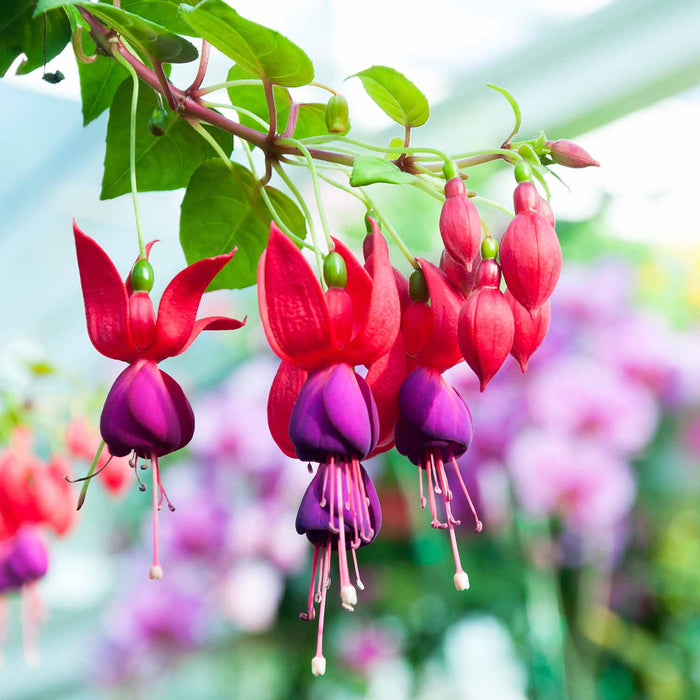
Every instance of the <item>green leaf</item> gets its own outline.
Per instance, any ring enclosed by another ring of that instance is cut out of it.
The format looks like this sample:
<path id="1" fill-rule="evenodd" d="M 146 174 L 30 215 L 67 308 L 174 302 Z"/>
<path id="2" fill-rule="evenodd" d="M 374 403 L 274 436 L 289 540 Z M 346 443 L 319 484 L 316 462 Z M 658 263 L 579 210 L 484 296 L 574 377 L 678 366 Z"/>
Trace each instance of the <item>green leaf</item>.
<path id="1" fill-rule="evenodd" d="M 359 77 L 366 91 L 375 103 L 392 119 L 402 125 L 413 127 L 421 126 L 428 120 L 430 113 L 428 102 L 423 93 L 404 75 L 392 68 L 384 66 L 373 66 L 350 77 Z"/>
<path id="2" fill-rule="evenodd" d="M 414 176 L 408 173 L 402 171 L 393 163 L 379 157 L 369 156 L 360 156 L 355 159 L 352 172 L 350 178 L 350 186 L 357 187 L 377 183 L 400 184 L 409 184 L 414 182 Z"/>
<path id="3" fill-rule="evenodd" d="M 236 245 L 238 249 L 231 262 L 227 264 L 210 285 L 209 290 L 241 288 L 255 284 L 258 260 L 267 243 L 271 218 L 252 173 L 240 164 L 232 162 L 232 172 L 219 160 L 210 160 L 201 164 L 192 176 L 181 206 L 180 241 L 187 260 L 190 264 L 203 258 L 230 252 Z M 268 195 L 284 221 L 296 235 L 303 238 L 306 234 L 305 220 L 295 203 L 280 191 L 266 186 Z"/>
<path id="4" fill-rule="evenodd" d="M 155 23 L 119 8 L 101 3 L 97 4 L 85 2 L 79 4 L 105 24 L 119 33 L 153 59 L 165 63 L 185 63 L 195 60 L 198 56 L 197 49 L 186 40 Z"/>
<path id="5" fill-rule="evenodd" d="M 198 36 L 191 26 L 184 21 L 179 12 L 179 6 L 184 0 L 122 0 L 121 8 L 158 24 L 173 32 L 190 36 Z M 185 0 L 185 4 L 194 5 L 197 0 Z"/>
<path id="6" fill-rule="evenodd" d="M 20 54 L 25 54 L 26 58 L 18 67 L 17 74 L 26 74 L 42 66 L 44 62 L 44 53 L 47 63 L 61 52 L 71 38 L 70 23 L 65 13 L 59 9 L 52 10 L 44 15 L 35 17 L 32 16 L 35 0 L 15 0 L 17 1 L 0 3 L 0 77 L 4 76 L 12 63 Z M 46 42 L 44 42 L 44 29 L 46 23 Z"/>
<path id="7" fill-rule="evenodd" d="M 204 0 L 193 7 L 182 4 L 179 9 L 186 22 L 215 47 L 235 61 L 242 68 L 256 76 L 271 83 L 287 87 L 304 86 L 313 80 L 314 70 L 311 61 L 301 48 L 276 31 L 242 18 L 237 12 L 220 0 Z"/>
<path id="8" fill-rule="evenodd" d="M 32 16 L 36 17 L 43 13 L 56 8 L 71 6 L 77 4 L 81 0 L 38 0 Z"/>
<path id="9" fill-rule="evenodd" d="M 91 63 L 78 62 L 82 104 L 83 124 L 86 125 L 95 119 L 110 106 L 118 88 L 125 79 L 129 77 L 129 73 L 118 61 L 105 56 L 97 55 L 95 61 Z M 89 35 L 83 34 L 83 49 L 87 56 L 95 54 L 95 44 Z"/>
<path id="10" fill-rule="evenodd" d="M 296 127 L 293 134 L 293 138 L 301 139 L 313 136 L 324 135 L 329 133 L 327 128 L 325 119 L 326 105 L 321 103 L 305 103 L 300 105 L 298 115 Z"/>
<path id="11" fill-rule="evenodd" d="M 158 104 L 154 91 L 142 87 L 139 93 L 136 122 L 136 161 L 137 183 L 139 191 L 169 190 L 187 186 L 192 174 L 201 162 L 215 156 L 213 148 L 177 114 L 170 112 L 165 135 L 156 138 L 150 131 L 148 125 L 150 114 Z M 111 106 L 107 130 L 105 164 L 102 186 L 101 199 L 109 199 L 130 192 L 129 150 L 130 116 L 132 80 L 125 80 L 117 90 Z M 233 137 L 220 129 L 208 128 L 227 155 L 231 153 L 233 145 Z"/>

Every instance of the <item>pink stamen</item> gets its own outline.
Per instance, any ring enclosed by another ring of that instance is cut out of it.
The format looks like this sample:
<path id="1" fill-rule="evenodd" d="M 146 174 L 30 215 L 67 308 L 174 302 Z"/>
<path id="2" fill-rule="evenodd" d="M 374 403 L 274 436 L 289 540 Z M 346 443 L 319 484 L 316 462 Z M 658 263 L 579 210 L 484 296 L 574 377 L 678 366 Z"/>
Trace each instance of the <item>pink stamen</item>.
<path id="1" fill-rule="evenodd" d="M 473 515 L 475 522 L 475 530 L 477 533 L 481 532 L 483 528 L 483 524 L 478 517 L 477 512 L 464 482 L 457 462 L 452 452 L 450 455 L 452 464 L 459 480 L 461 486 Z"/>
<path id="2" fill-rule="evenodd" d="M 326 465 L 324 468 L 323 486 L 322 489 L 322 498 L 319 505 L 323 508 L 326 505 L 327 501 L 326 495 L 327 491 L 328 477 L 328 469 Z M 321 468 L 321 466 L 318 467 Z"/>
<path id="3" fill-rule="evenodd" d="M 28 665 L 37 665 L 40 660 L 40 655 L 38 643 L 38 631 L 44 616 L 43 606 L 36 587 L 35 583 L 30 583 L 23 587 L 21 594 L 21 622 L 23 649 L 23 653 L 25 661 Z"/>
<path id="4" fill-rule="evenodd" d="M 370 502 L 368 497 L 366 491 L 360 468 L 360 464 L 357 459 L 353 459 L 353 466 L 356 480 L 359 486 L 362 507 L 361 516 L 361 533 L 362 539 L 366 542 L 371 541 L 374 536 L 374 530 L 371 525 L 369 509 Z M 365 532 L 365 521 L 368 529 Z"/>
<path id="5" fill-rule="evenodd" d="M 444 501 L 447 520 L 455 525 L 459 525 L 460 521 L 455 518 L 452 513 L 450 504 L 451 496 L 451 492 L 448 487 L 448 484 L 440 452 L 436 454 L 431 452 L 431 462 L 437 476 L 439 476 L 440 482 L 444 496 Z M 437 468 L 435 462 L 435 458 L 437 455 Z"/>
<path id="6" fill-rule="evenodd" d="M 319 556 L 320 545 L 314 545 L 314 553 L 312 567 L 312 571 L 308 597 L 307 612 L 299 614 L 300 618 L 307 621 L 311 621 L 315 618 L 314 597 L 314 592 L 316 575 Z"/>
<path id="7" fill-rule="evenodd" d="M 428 460 L 426 460 L 426 468 L 428 480 L 428 492 L 432 519 L 431 524 L 432 528 L 441 529 L 446 528 L 446 524 L 441 523 L 437 515 L 437 511 L 435 495 L 432 478 L 432 465 L 428 455 Z"/>
<path id="8" fill-rule="evenodd" d="M 337 467 L 336 481 L 337 495 L 337 512 L 339 525 L 338 529 L 339 531 L 338 554 L 341 597 L 343 607 L 351 611 L 354 609 L 351 596 L 346 595 L 346 588 L 351 587 L 348 566 L 346 545 L 345 530 L 343 498 L 342 489 L 342 475 L 341 468 Z"/>
<path id="9" fill-rule="evenodd" d="M 345 466 L 345 472 L 347 489 L 350 502 L 354 536 L 351 546 L 354 549 L 359 546 L 360 542 L 357 523 L 357 512 L 356 503 L 358 495 L 356 493 L 357 485 L 353 477 L 351 484 L 350 467 L 346 461 Z"/>
<path id="10" fill-rule="evenodd" d="M 153 502 L 153 562 L 149 574 L 150 579 L 161 579 L 163 574 L 159 559 L 159 520 L 158 515 L 159 511 L 158 502 L 160 480 L 159 475 L 158 459 L 156 454 L 152 451 L 151 456 L 152 478 Z"/>
<path id="11" fill-rule="evenodd" d="M 420 508 L 425 509 L 427 503 L 426 499 L 424 495 L 423 478 L 422 479 L 424 466 L 423 464 L 419 464 L 418 468 L 419 480 L 420 502 Z"/>
<path id="12" fill-rule="evenodd" d="M 146 489 L 145 484 L 141 481 L 139 473 L 138 464 L 138 457 L 134 452 L 133 457 L 129 460 L 129 464 L 134 470 L 135 476 L 139 486 L 139 490 L 143 493 Z"/>
<path id="13" fill-rule="evenodd" d="M 329 539 L 324 545 L 323 580 L 323 584 L 321 588 L 321 597 L 319 611 L 319 616 L 317 638 L 316 657 L 323 658 L 323 633 L 325 616 L 326 594 L 328 587 L 327 583 L 330 570 L 330 561 L 331 545 Z"/>
<path id="14" fill-rule="evenodd" d="M 337 535 L 338 531 L 334 523 L 335 495 L 336 491 L 335 484 L 336 475 L 335 470 L 335 464 L 334 457 L 331 457 L 329 466 L 327 467 L 327 471 L 330 471 L 330 475 L 329 479 L 330 483 L 330 505 L 329 512 L 330 516 L 329 531 Z"/>
<path id="15" fill-rule="evenodd" d="M 357 561 L 356 548 L 353 547 L 351 550 L 352 552 L 353 561 L 357 587 L 361 590 L 364 590 L 364 585 L 360 577 L 358 562 Z"/>
<path id="16" fill-rule="evenodd" d="M 156 472 L 157 472 L 158 486 L 160 491 L 159 510 L 162 505 L 163 499 L 164 498 L 168 505 L 169 510 L 174 513 L 175 509 L 168 497 L 162 484 L 160 473 L 159 469 L 157 467 Z"/>

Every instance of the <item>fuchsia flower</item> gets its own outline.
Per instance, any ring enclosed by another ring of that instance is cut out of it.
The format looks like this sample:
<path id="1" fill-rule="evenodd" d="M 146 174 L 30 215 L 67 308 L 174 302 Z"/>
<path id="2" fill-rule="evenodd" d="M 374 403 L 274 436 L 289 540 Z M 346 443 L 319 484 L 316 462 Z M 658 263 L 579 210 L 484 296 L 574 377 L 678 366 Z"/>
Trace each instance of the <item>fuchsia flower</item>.
<path id="1" fill-rule="evenodd" d="M 268 245 L 258 264 L 258 288 L 260 312 L 268 342 L 282 362 L 269 393 L 268 412 L 271 434 L 285 454 L 320 463 L 316 475 L 306 491 L 297 516 L 297 531 L 314 543 L 314 556 L 307 612 L 302 614 L 302 619 L 315 619 L 315 601 L 320 604 L 316 655 L 312 660 L 312 671 L 316 676 L 325 673 L 322 639 L 327 587 L 329 583 L 331 551 L 338 551 L 341 605 L 352 611 L 358 595 L 349 575 L 348 549 L 355 565 L 357 588 L 363 589 L 357 566 L 356 549 L 373 541 L 381 524 L 381 511 L 372 481 L 360 464 L 393 429 L 393 414 L 387 402 L 380 413 L 371 389 L 393 384 L 386 377 L 401 380 L 403 375 L 385 363 L 373 374 L 373 365 L 390 354 L 398 336 L 400 317 L 399 296 L 385 241 L 370 218 L 374 232 L 368 249 L 371 253 L 371 276 L 343 244 L 336 240 L 334 254 L 340 255 L 346 274 L 341 283 L 324 291 L 314 272 L 298 248 L 272 223 Z M 366 380 L 355 372 L 355 365 L 364 365 L 370 369 Z"/>
<path id="2" fill-rule="evenodd" d="M 96 349 L 105 356 L 129 363 L 110 389 L 102 411 L 100 430 L 110 454 L 119 457 L 132 454 L 134 469 L 138 479 L 138 458 L 150 460 L 153 474 L 154 556 L 151 579 L 163 576 L 158 557 L 157 512 L 166 496 L 160 481 L 158 458 L 183 447 L 191 440 L 194 429 L 194 417 L 189 401 L 176 381 L 157 367 L 159 361 L 183 353 L 203 330 L 234 330 L 246 322 L 219 316 L 196 319 L 201 297 L 214 277 L 231 259 L 235 252 L 201 260 L 187 267 L 174 278 L 165 289 L 156 315 L 148 292 L 133 289 L 131 273 L 124 283 L 109 257 L 95 241 L 84 234 L 74 221 L 74 234 L 89 336 Z M 147 246 L 148 257 L 152 243 Z"/>
<path id="3" fill-rule="evenodd" d="M 442 240 L 446 250 L 451 258 L 470 272 L 473 264 L 473 259 L 477 255 L 481 238 L 481 221 L 477 208 L 467 195 L 465 185 L 461 177 L 453 177 L 446 182 L 444 190 L 446 198 L 441 211 L 439 226 Z"/>
<path id="4" fill-rule="evenodd" d="M 521 182 L 516 188 L 514 195 L 515 216 L 507 228 L 500 244 L 500 260 L 503 273 L 507 286 L 515 299 L 530 312 L 544 304 L 551 295 L 560 276 L 562 260 L 561 248 L 552 224 L 542 206 L 542 201 L 532 182 Z"/>
<path id="5" fill-rule="evenodd" d="M 430 504 L 432 528 L 448 528 L 455 562 L 454 584 L 459 591 L 469 588 L 469 579 L 461 564 L 454 527 L 460 523 L 452 514 L 451 503 L 453 495 L 448 483 L 447 465 L 451 465 L 473 513 L 478 532 L 482 528 L 457 463 L 457 458 L 465 452 L 471 443 L 473 427 L 470 411 L 460 394 L 441 377 L 442 373 L 462 360 L 457 333 L 458 316 L 465 298 L 450 284 L 444 272 L 425 260 L 419 260 L 424 275 L 429 301 L 413 301 L 406 307 L 402 324 L 402 332 L 410 368 L 415 368 L 402 383 L 398 398 L 399 414 L 395 429 L 396 449 L 419 467 L 420 507 Z M 446 522 L 439 521 L 436 494 L 442 496 Z M 424 498 L 423 469 L 427 473 L 429 499 Z"/>
<path id="6" fill-rule="evenodd" d="M 599 167 L 600 163 L 596 160 L 584 149 L 574 142 L 566 139 L 561 139 L 556 141 L 547 141 L 546 145 L 550 150 L 550 154 L 555 163 L 571 168 L 583 168 L 593 166 Z"/>
<path id="7" fill-rule="evenodd" d="M 461 310 L 458 323 L 458 335 L 461 352 L 467 362 L 480 380 L 480 388 L 482 393 L 489 382 L 501 367 L 512 348 L 515 330 L 513 314 L 508 302 L 500 290 L 501 269 L 494 259 L 485 259 L 480 263 L 474 288 Z"/>

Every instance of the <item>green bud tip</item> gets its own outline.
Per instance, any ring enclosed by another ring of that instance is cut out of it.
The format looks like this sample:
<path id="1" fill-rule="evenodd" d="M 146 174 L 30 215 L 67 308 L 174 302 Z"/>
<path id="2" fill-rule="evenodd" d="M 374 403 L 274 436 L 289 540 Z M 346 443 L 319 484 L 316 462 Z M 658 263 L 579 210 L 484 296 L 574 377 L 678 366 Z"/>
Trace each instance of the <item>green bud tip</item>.
<path id="1" fill-rule="evenodd" d="M 331 251 L 325 258 L 323 266 L 323 272 L 324 278 L 329 287 L 344 288 L 347 282 L 347 269 L 346 264 L 342 256 L 335 251 Z"/>
<path id="2" fill-rule="evenodd" d="M 532 168 L 528 162 L 524 161 L 520 161 L 515 165 L 514 170 L 514 175 L 517 182 L 531 181 L 532 177 Z"/>
<path id="3" fill-rule="evenodd" d="M 412 301 L 419 302 L 427 302 L 429 298 L 429 292 L 425 276 L 421 269 L 414 270 L 409 279 L 409 294 Z"/>
<path id="4" fill-rule="evenodd" d="M 153 287 L 154 281 L 154 274 L 153 267 L 147 259 L 139 258 L 133 267 L 130 276 L 130 280 L 132 289 L 137 292 L 150 292 Z"/>
<path id="5" fill-rule="evenodd" d="M 495 259 L 498 253 L 498 243 L 495 239 L 490 236 L 486 236 L 482 242 L 481 247 L 481 255 L 482 259 Z"/>
<path id="6" fill-rule="evenodd" d="M 452 160 L 448 160 L 444 162 L 443 170 L 443 174 L 446 181 L 448 181 L 456 177 L 460 177 L 460 172 L 458 167 L 456 163 Z"/>
<path id="7" fill-rule="evenodd" d="M 153 135 L 158 137 L 163 136 L 166 132 L 168 124 L 168 112 L 161 106 L 154 108 L 149 118 L 149 129 Z"/>
<path id="8" fill-rule="evenodd" d="M 375 210 L 368 210 L 365 216 L 365 225 L 367 233 L 373 233 L 373 228 L 370 219 L 371 217 L 377 225 L 380 226 L 379 218 Z"/>

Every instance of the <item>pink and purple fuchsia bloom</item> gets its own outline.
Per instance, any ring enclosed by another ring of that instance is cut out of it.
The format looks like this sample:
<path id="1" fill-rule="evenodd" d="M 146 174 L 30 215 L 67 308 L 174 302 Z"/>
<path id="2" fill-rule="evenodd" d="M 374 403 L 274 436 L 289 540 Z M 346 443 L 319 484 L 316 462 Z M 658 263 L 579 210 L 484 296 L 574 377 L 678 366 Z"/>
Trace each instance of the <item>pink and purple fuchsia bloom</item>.
<path id="1" fill-rule="evenodd" d="M 482 527 L 460 471 L 457 458 L 466 452 L 472 440 L 473 424 L 470 411 L 460 394 L 446 382 L 438 370 L 426 367 L 421 367 L 412 372 L 403 383 L 399 393 L 399 416 L 395 430 L 395 439 L 397 451 L 419 467 L 420 501 L 422 509 L 426 506 L 423 482 L 423 470 L 427 473 L 428 498 L 432 519 L 431 524 L 433 528 L 448 529 L 456 568 L 454 578 L 455 587 L 459 590 L 469 589 L 469 579 L 461 564 L 454 527 L 461 523 L 453 516 L 451 505 L 453 495 L 448 482 L 446 466 L 452 467 L 474 516 L 477 532 L 481 532 Z M 439 520 L 436 494 L 443 499 L 446 523 Z"/>
<path id="2" fill-rule="evenodd" d="M 312 671 L 316 676 L 325 673 L 325 660 L 322 649 L 326 594 L 330 581 L 331 552 L 337 550 L 342 607 L 352 612 L 357 602 L 357 592 L 350 580 L 348 550 L 353 558 L 357 588 L 363 589 L 355 550 L 374 541 L 381 525 L 381 511 L 376 491 L 367 473 L 360 463 L 376 446 L 379 430 L 377 408 L 368 385 L 348 364 L 338 364 L 311 373 L 302 388 L 293 408 L 289 426 L 289 436 L 300 459 L 319 462 L 319 467 L 302 500 L 296 519 L 297 533 L 305 534 L 314 547 L 314 554 L 307 612 L 300 615 L 304 620 L 315 619 L 314 601 L 320 604 L 316 654 L 312 661 Z"/>
<path id="3" fill-rule="evenodd" d="M 203 330 L 233 330 L 241 327 L 244 322 L 219 316 L 196 319 L 201 297 L 218 272 L 232 259 L 234 252 L 198 261 L 179 273 L 165 289 L 156 315 L 149 293 L 152 286 L 152 269 L 147 260 L 152 244 L 147 245 L 145 259 L 140 257 L 125 283 L 103 249 L 74 224 L 74 234 L 89 336 L 96 349 L 105 356 L 127 362 L 128 366 L 117 378 L 105 401 L 100 422 L 102 437 L 111 455 L 121 457 L 132 454 L 132 463 L 141 491 L 146 489 L 138 477 L 138 459 L 150 460 L 152 466 L 154 555 L 150 578 L 160 578 L 162 574 L 158 552 L 158 511 L 165 500 L 173 511 L 161 483 L 158 458 L 187 446 L 194 433 L 194 415 L 188 399 L 176 381 L 157 367 L 159 361 L 183 353 Z M 147 265 L 148 273 L 135 279 L 134 274 L 138 264 Z"/>

